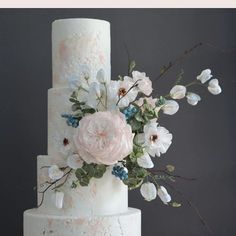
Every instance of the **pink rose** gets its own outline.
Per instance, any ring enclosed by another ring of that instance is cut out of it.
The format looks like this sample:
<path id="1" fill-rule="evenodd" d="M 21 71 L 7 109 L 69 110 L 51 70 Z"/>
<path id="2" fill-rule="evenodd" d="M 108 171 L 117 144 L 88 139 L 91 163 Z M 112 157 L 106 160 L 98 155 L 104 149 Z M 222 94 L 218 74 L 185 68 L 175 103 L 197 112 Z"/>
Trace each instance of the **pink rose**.
<path id="1" fill-rule="evenodd" d="M 97 112 L 91 115 L 88 115 L 81 119 L 80 123 L 74 138 L 75 145 L 80 155 L 86 163 L 93 163 L 110 165 L 114 164 L 118 161 L 123 159 L 132 152 L 133 148 L 133 136 L 131 126 L 127 124 L 125 118 L 123 114 L 119 112 L 114 112 L 107 111 L 103 112 Z"/>

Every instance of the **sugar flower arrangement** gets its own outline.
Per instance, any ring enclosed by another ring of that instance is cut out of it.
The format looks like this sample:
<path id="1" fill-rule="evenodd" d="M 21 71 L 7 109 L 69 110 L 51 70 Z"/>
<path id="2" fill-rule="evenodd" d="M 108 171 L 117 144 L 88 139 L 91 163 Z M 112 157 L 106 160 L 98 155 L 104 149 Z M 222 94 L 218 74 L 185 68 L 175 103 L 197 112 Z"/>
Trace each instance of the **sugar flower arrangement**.
<path id="1" fill-rule="evenodd" d="M 183 84 L 181 79 L 182 75 L 181 73 L 176 83 L 166 96 L 152 97 L 152 82 L 145 73 L 135 70 L 135 62 L 130 63 L 129 76 L 119 76 L 117 80 L 108 80 L 105 76 L 103 70 L 98 71 L 96 78 L 92 78 L 86 68 L 82 72 L 81 77 L 71 81 L 70 86 L 73 91 L 70 100 L 72 106 L 70 114 L 62 114 L 62 119 L 75 129 L 75 133 L 73 139 L 73 143 L 69 143 L 65 138 L 62 145 L 67 149 L 67 165 L 63 167 L 59 167 L 55 165 L 49 167 L 48 172 L 52 185 L 64 179 L 62 184 L 56 186 L 57 201 L 56 206 L 62 208 L 64 193 L 59 190 L 70 174 L 74 176 L 71 186 L 73 188 L 88 186 L 92 178 L 102 178 L 105 171 L 110 171 L 113 177 L 121 180 L 130 190 L 140 188 L 141 195 L 148 201 L 154 200 L 158 196 L 164 204 L 176 207 L 181 205 L 173 201 L 166 188 L 160 184 L 160 179 L 168 179 L 172 180 L 178 176 L 173 174 L 175 167 L 168 164 L 164 170 L 155 170 L 154 163 L 158 161 L 158 158 L 166 153 L 171 146 L 173 137 L 169 130 L 161 125 L 161 114 L 170 115 L 174 115 L 179 109 L 179 105 L 178 100 L 185 99 L 191 106 L 196 106 L 201 99 L 199 95 L 191 91 L 190 87 L 194 85 L 202 85 L 206 87 L 211 94 L 216 95 L 221 93 L 221 88 L 217 79 L 212 76 L 210 69 L 205 69 L 190 84 Z"/>

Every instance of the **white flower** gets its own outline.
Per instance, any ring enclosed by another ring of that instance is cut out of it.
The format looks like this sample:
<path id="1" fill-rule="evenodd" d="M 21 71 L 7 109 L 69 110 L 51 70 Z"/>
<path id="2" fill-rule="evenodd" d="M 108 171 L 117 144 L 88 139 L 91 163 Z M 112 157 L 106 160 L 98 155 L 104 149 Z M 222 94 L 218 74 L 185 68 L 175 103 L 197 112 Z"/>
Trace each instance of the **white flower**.
<path id="1" fill-rule="evenodd" d="M 217 95 L 221 93 L 222 91 L 221 86 L 220 88 L 218 79 L 212 79 L 209 83 L 208 88 L 209 92 L 213 94 L 213 95 Z"/>
<path id="2" fill-rule="evenodd" d="M 157 195 L 157 191 L 155 185 L 152 183 L 148 182 L 143 184 L 142 185 L 140 189 L 141 194 L 144 198 L 147 201 L 151 201 L 155 199 Z"/>
<path id="3" fill-rule="evenodd" d="M 197 94 L 190 92 L 188 92 L 186 96 L 187 100 L 187 101 L 189 104 L 194 106 L 198 104 L 197 103 L 201 100 L 201 97 Z"/>
<path id="4" fill-rule="evenodd" d="M 164 204 L 166 204 L 171 201 L 171 197 L 168 193 L 165 187 L 161 186 L 158 188 L 158 189 L 157 193 L 160 198 Z"/>
<path id="5" fill-rule="evenodd" d="M 148 153 L 146 151 L 141 157 L 137 158 L 137 162 L 140 167 L 147 168 L 153 168 L 154 166 L 154 165 Z"/>
<path id="6" fill-rule="evenodd" d="M 149 77 L 146 76 L 146 73 L 137 71 L 133 71 L 132 73 L 132 77 L 135 83 L 136 81 L 138 85 L 139 86 L 137 86 L 140 91 L 141 92 L 147 96 L 149 96 L 152 92 L 153 88 L 152 87 L 152 82 L 149 78 Z"/>
<path id="7" fill-rule="evenodd" d="M 107 84 L 109 82 L 105 75 L 105 73 L 103 69 L 100 69 L 97 73 L 96 78 L 99 83 L 106 83 Z"/>
<path id="8" fill-rule="evenodd" d="M 179 105 L 176 101 L 172 100 L 166 100 L 164 105 L 163 105 L 161 109 L 162 109 L 164 114 L 171 115 L 175 114 L 179 109 Z"/>
<path id="9" fill-rule="evenodd" d="M 52 199 L 55 204 L 55 206 L 59 209 L 61 209 L 63 206 L 64 196 L 64 192 L 59 191 L 55 191 L 52 195 Z"/>
<path id="10" fill-rule="evenodd" d="M 186 87 L 182 85 L 176 85 L 171 89 L 170 94 L 170 96 L 174 99 L 181 99 L 185 97 L 186 91 Z"/>
<path id="11" fill-rule="evenodd" d="M 60 169 L 57 165 L 53 165 L 49 167 L 48 172 L 49 178 L 53 180 L 54 181 L 62 178 L 64 174 L 65 173 L 61 170 Z"/>
<path id="12" fill-rule="evenodd" d="M 152 156 L 159 156 L 167 151 L 172 142 L 172 136 L 166 128 L 159 126 L 158 125 L 155 121 L 152 121 L 150 122 L 144 126 L 144 132 L 143 136 L 145 148 L 148 153 Z M 142 140 L 141 136 L 140 138 L 139 136 L 139 140 Z"/>
<path id="13" fill-rule="evenodd" d="M 202 71 L 200 75 L 197 76 L 197 80 L 199 80 L 202 82 L 200 83 L 205 83 L 207 81 L 212 78 L 211 71 L 210 69 L 206 69 Z"/>
<path id="14" fill-rule="evenodd" d="M 111 81 L 110 85 L 108 88 L 108 100 L 110 101 L 114 101 L 116 104 L 119 99 L 120 99 L 119 103 L 118 104 L 119 107 L 126 107 L 132 102 L 135 100 L 138 94 L 138 91 L 136 87 L 135 87 L 131 89 L 131 88 L 134 84 L 135 83 L 130 80 L 132 78 L 125 76 L 123 81 Z"/>
<path id="15" fill-rule="evenodd" d="M 67 164 L 70 168 L 75 169 L 81 168 L 83 165 L 83 161 L 79 155 L 77 154 L 72 154 L 74 155 L 70 155 L 67 160 Z"/>

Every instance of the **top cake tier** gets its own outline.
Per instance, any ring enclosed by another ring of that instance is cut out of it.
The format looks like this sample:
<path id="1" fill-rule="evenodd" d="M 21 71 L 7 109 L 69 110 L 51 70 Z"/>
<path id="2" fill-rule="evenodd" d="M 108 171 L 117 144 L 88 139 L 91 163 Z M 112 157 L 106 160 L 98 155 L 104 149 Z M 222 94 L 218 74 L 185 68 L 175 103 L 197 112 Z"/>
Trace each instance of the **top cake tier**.
<path id="1" fill-rule="evenodd" d="M 108 81 L 110 78 L 110 26 L 109 22 L 103 20 L 89 19 L 78 19 L 63 19 L 54 21 L 52 25 L 52 54 L 53 76 L 53 87 L 58 88 L 69 87 L 71 83 L 77 82 L 82 79 L 89 78 L 94 79 L 99 71 L 103 70 L 103 73 Z"/>

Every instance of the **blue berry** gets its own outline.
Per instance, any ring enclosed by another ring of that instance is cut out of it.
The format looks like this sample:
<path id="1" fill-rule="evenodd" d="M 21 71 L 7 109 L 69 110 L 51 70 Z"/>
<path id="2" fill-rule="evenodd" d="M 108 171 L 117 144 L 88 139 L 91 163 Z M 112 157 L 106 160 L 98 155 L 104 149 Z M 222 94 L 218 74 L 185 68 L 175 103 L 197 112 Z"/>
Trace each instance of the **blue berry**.
<path id="1" fill-rule="evenodd" d="M 68 119 L 66 121 L 68 126 L 73 126 L 71 127 L 77 128 L 79 124 L 79 120 L 77 118 L 70 114 L 63 114 L 61 115 L 62 117 Z"/>
<path id="2" fill-rule="evenodd" d="M 113 168 L 112 173 L 113 175 L 121 180 L 125 180 L 128 179 L 128 173 L 127 169 L 122 166 L 118 165 L 115 165 Z"/>
<path id="3" fill-rule="evenodd" d="M 136 112 L 137 114 L 137 110 L 138 111 L 136 107 L 132 107 L 130 106 L 126 108 L 122 111 L 125 116 L 127 120 L 131 118 L 135 115 Z"/>

